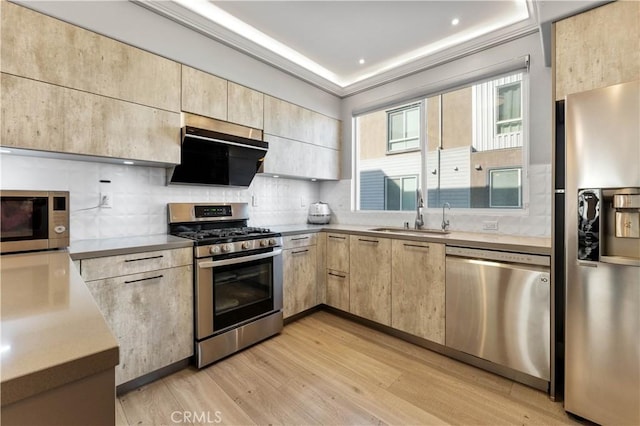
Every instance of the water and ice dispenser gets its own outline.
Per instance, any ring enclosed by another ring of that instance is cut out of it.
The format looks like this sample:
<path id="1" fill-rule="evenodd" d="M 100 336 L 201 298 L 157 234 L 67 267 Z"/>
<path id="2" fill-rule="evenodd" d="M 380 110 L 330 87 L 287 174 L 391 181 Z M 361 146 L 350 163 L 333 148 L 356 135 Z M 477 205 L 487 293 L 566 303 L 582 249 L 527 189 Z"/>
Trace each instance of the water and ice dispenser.
<path id="1" fill-rule="evenodd" d="M 578 260 L 597 261 L 615 263 L 635 263 L 640 262 L 640 188 L 621 188 L 617 189 L 579 189 L 578 194 Z"/>

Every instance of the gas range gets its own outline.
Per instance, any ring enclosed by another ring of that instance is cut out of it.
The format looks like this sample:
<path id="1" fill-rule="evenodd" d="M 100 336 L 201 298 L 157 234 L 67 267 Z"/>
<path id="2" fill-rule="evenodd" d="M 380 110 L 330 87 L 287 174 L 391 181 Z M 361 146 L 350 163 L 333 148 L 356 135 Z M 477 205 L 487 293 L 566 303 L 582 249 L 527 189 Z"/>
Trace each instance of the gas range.
<path id="1" fill-rule="evenodd" d="M 168 207 L 169 221 L 169 233 L 172 235 L 193 240 L 195 247 L 194 253 L 196 258 L 234 254 L 245 252 L 250 253 L 261 250 L 282 246 L 282 235 L 265 228 L 247 226 L 248 214 L 248 204 L 244 203 L 211 204 L 191 203 L 170 203 Z"/>
<path id="2" fill-rule="evenodd" d="M 194 314 L 195 362 L 200 368 L 280 332 L 283 326 L 283 277 L 282 238 L 280 234 L 264 228 L 248 227 L 248 203 L 209 204 L 199 203 L 169 203 L 168 208 L 169 234 L 194 240 Z"/>

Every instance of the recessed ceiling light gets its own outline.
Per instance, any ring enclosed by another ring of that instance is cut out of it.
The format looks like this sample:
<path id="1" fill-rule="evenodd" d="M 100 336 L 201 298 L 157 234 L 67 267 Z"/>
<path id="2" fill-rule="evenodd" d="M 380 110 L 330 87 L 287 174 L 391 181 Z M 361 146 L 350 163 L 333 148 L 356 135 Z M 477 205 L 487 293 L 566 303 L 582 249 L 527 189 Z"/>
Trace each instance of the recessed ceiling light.
<path id="1" fill-rule="evenodd" d="M 361 63 L 361 65 L 365 63 L 365 59 L 363 58 L 362 58 L 358 61 L 360 65 Z"/>
<path id="2" fill-rule="evenodd" d="M 123 164 L 128 165 L 132 165 L 135 163 L 132 161 L 123 161 Z"/>
<path id="3" fill-rule="evenodd" d="M 451 24 L 454 26 L 458 25 L 460 21 L 458 18 L 454 18 L 453 20 L 452 18 Z"/>
<path id="4" fill-rule="evenodd" d="M 273 178 L 278 178 L 281 176 L 277 175 L 273 175 Z"/>

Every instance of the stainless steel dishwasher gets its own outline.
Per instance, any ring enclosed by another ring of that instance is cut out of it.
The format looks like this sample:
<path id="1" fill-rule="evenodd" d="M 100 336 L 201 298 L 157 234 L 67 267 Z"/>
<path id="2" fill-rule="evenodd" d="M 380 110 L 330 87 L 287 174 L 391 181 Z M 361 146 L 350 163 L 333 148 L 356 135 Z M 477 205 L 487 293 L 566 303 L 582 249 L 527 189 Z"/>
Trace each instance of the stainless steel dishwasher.
<path id="1" fill-rule="evenodd" d="M 446 346 L 544 380 L 550 381 L 550 292 L 549 257 L 536 255 L 468 248 L 446 247 Z"/>

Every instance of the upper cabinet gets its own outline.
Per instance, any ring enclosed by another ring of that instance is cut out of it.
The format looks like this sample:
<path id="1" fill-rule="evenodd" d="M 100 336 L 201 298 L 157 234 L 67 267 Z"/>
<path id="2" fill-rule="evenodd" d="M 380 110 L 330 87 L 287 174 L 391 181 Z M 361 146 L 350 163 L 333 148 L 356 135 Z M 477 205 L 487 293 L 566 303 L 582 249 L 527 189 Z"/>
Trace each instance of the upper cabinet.
<path id="1" fill-rule="evenodd" d="M 227 109 L 228 89 L 228 81 L 223 79 L 199 70 L 182 65 L 182 98 L 181 105 L 182 111 L 217 119 L 227 121 L 228 117 Z"/>
<path id="2" fill-rule="evenodd" d="M 2 12 L 2 27 L 1 66 L 2 72 L 78 90 L 175 112 L 180 112 L 180 64 L 153 54 L 8 2 L 4 0 L 1 4 Z"/>
<path id="3" fill-rule="evenodd" d="M 560 21 L 555 24 L 555 100 L 561 100 L 568 94 L 580 92 L 639 79 L 640 73 L 640 1 L 616 1 Z"/>
<path id="4" fill-rule="evenodd" d="M 279 175 L 330 180 L 339 178 L 340 145 L 341 125 L 340 121 L 270 96 L 264 95 L 264 126 L 265 138 L 270 144 L 264 165 L 264 172 Z"/>
<path id="5" fill-rule="evenodd" d="M 228 86 L 228 121 L 238 124 L 260 129 L 264 129 L 264 94 L 262 93 L 234 83 L 229 81 Z"/>
<path id="6" fill-rule="evenodd" d="M 0 2 L 2 12 L 1 81 L 2 96 L 0 100 L 1 114 L 0 134 L 3 146 L 159 163 L 176 164 L 180 162 L 179 128 L 180 124 L 180 64 L 5 1 Z"/>

